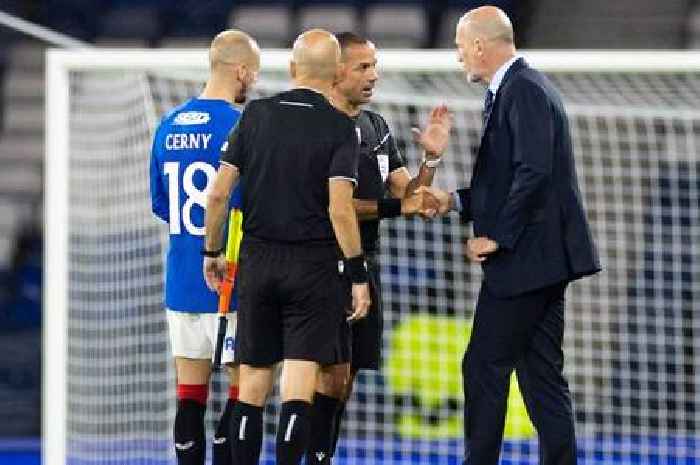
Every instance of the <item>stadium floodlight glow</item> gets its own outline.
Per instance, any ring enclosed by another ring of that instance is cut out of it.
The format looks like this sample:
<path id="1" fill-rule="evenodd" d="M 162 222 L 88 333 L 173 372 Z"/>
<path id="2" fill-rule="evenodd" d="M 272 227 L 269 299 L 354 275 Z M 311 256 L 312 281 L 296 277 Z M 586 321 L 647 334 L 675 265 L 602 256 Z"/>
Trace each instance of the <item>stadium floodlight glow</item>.
<path id="1" fill-rule="evenodd" d="M 700 53 L 640 51 L 524 51 L 528 62 L 546 72 L 563 94 L 569 115 L 580 183 L 605 272 L 569 288 L 565 341 L 566 371 L 574 397 L 581 463 L 665 463 L 700 460 L 700 318 L 695 315 L 700 288 Z M 76 51 L 50 50 L 47 55 L 46 110 L 43 461 L 45 465 L 76 463 L 166 463 L 174 458 L 170 428 L 175 409 L 174 380 L 162 301 L 163 257 L 168 232 L 150 215 L 148 164 L 152 132 L 161 113 L 199 92 L 207 76 L 207 50 L 92 49 Z M 469 326 L 482 272 L 462 259 L 462 237 L 468 232 L 455 217 L 432 222 L 398 219 L 383 222 L 381 258 L 384 293 L 384 371 L 361 376 L 348 409 L 339 455 L 349 465 L 373 461 L 388 465 L 427 463 L 445 465 L 461 459 L 461 405 L 455 361 L 460 348 L 440 340 Z M 413 173 L 422 156 L 411 142 L 410 128 L 425 119 L 432 105 L 445 102 L 455 113 L 455 131 L 434 183 L 448 189 L 468 185 L 481 129 L 482 87 L 465 83 L 454 51 L 400 50 L 379 53 L 380 79 L 372 107 L 385 116 Z M 529 423 L 516 424 L 524 409 L 515 395 L 503 456 L 512 463 L 537 463 L 538 453 Z M 258 91 L 264 95 L 288 87 L 289 50 L 264 50 Z M 226 381 L 214 385 L 207 423 L 209 430 L 225 395 Z M 265 417 L 268 429 L 277 410 L 274 400 Z M 273 439 L 269 434 L 264 459 L 268 461 Z"/>

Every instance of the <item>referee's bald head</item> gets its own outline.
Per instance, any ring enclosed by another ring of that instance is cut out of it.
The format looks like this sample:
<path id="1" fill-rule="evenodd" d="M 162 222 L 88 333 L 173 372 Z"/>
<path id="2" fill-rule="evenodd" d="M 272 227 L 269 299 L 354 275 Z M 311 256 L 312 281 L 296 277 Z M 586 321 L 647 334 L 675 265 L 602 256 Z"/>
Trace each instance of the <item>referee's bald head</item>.
<path id="1" fill-rule="evenodd" d="M 332 82 L 336 77 L 341 54 L 339 44 L 335 36 L 329 32 L 322 29 L 312 29 L 301 34 L 294 43 L 291 62 L 292 77 L 297 81 L 315 81 Z"/>
<path id="2" fill-rule="evenodd" d="M 213 72 L 222 65 L 229 64 L 240 64 L 250 66 L 259 67 L 260 55 L 260 50 L 258 45 L 254 39 L 244 32 L 237 30 L 230 29 L 219 33 L 211 42 L 209 53 L 210 65 Z"/>

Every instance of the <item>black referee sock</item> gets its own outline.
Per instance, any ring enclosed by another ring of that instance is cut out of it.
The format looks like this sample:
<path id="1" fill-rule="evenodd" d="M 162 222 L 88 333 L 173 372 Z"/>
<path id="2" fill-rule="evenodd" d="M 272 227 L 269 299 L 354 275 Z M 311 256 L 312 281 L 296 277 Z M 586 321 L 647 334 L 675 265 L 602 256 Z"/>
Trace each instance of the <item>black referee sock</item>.
<path id="1" fill-rule="evenodd" d="M 258 465 L 262 445 L 263 433 L 263 408 L 239 401 L 235 405 L 231 415 L 229 437 L 231 445 L 231 454 L 234 465 Z"/>
<path id="2" fill-rule="evenodd" d="M 311 406 L 308 402 L 299 400 L 282 402 L 276 441 L 276 465 L 298 465 L 301 461 L 302 456 L 307 449 L 309 437 L 309 413 Z"/>
<path id="3" fill-rule="evenodd" d="M 223 413 L 218 424 L 213 440 L 212 449 L 212 465 L 231 465 L 232 462 L 231 443 L 229 436 L 231 415 L 236 402 L 236 400 L 228 398 L 227 402 Z"/>
<path id="4" fill-rule="evenodd" d="M 333 434 L 331 442 L 330 456 L 334 456 L 336 451 L 338 441 L 340 436 L 341 430 L 341 424 L 343 420 L 346 406 L 346 402 L 339 401 L 335 417 L 334 418 Z"/>
<path id="5" fill-rule="evenodd" d="M 316 392 L 310 414 L 310 433 L 309 446 L 307 452 L 307 465 L 326 465 L 330 464 L 333 453 L 333 448 L 334 432 L 336 424 L 336 417 L 340 403 L 338 399 Z"/>
<path id="6" fill-rule="evenodd" d="M 204 465 L 206 452 L 204 418 L 205 406 L 194 400 L 190 399 L 183 399 L 178 402 L 174 426 L 174 438 L 177 461 L 178 465 Z"/>

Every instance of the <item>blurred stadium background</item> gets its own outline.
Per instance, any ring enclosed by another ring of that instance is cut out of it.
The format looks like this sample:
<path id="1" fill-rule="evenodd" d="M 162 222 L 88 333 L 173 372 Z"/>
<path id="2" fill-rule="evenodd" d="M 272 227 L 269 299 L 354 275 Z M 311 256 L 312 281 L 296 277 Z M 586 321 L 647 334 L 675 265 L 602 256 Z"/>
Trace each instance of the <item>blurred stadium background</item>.
<path id="1" fill-rule="evenodd" d="M 700 464 L 700 318 L 700 206 L 700 71 L 684 72 L 680 62 L 677 71 L 638 76 L 620 72 L 552 73 L 569 107 L 584 192 L 607 274 L 572 290 L 567 326 L 568 373 L 574 391 L 583 463 Z M 2 0 L 0 10 L 96 46 L 143 48 L 203 47 L 221 29 L 235 26 L 253 34 L 264 48 L 286 48 L 299 31 L 316 25 L 364 33 L 382 48 L 419 49 L 452 48 L 454 25 L 463 11 L 486 3 L 501 6 L 514 21 L 519 49 L 693 49 L 700 46 L 700 2 L 689 0 L 648 0 L 354 1 L 298 0 L 294 1 L 130 0 Z M 382 374 L 363 377 L 348 424 L 358 445 L 341 444 L 342 458 L 350 463 L 459 463 L 461 407 L 458 362 L 468 334 L 479 271 L 460 262 L 460 226 L 449 220 L 429 226 L 401 221 L 386 225 L 383 274 L 387 303 L 386 364 Z M 41 434 L 42 288 L 45 80 L 44 52 L 50 45 L 12 27 L 0 26 L 0 301 L 0 418 L 11 420 L 0 421 L 0 464 L 38 463 Z M 458 133 L 450 154 L 451 161 L 437 177 L 437 184 L 448 188 L 468 180 L 472 158 L 457 156 L 474 150 L 479 134 L 481 89 L 465 84 L 458 72 L 403 75 L 387 72 L 376 105 L 394 127 L 412 167 L 418 158 L 406 135 L 430 103 L 443 97 L 458 110 Z M 129 335 L 101 325 L 139 311 L 121 358 L 144 353 L 148 356 L 119 375 L 132 381 L 140 376 L 159 376 L 151 401 L 163 418 L 138 424 L 149 442 L 147 447 L 167 455 L 168 419 L 175 407 L 157 396 L 158 389 L 168 391 L 172 382 L 156 288 L 137 296 L 142 307 L 106 309 L 98 324 L 78 311 L 72 333 L 75 348 L 94 347 L 81 337 L 114 336 L 117 345 Z M 79 119 L 72 122 L 77 132 L 106 111 L 95 104 L 114 88 L 123 100 L 106 102 L 117 115 L 126 103 L 134 112 L 105 120 L 105 124 L 133 124 L 126 149 L 147 156 L 151 119 L 198 90 L 204 76 L 163 72 L 145 75 L 150 101 L 134 89 L 133 75 L 111 80 L 88 73 L 72 76 Z M 538 463 L 533 433 L 514 390 L 503 463 Z M 101 398 L 112 397 L 96 407 L 111 418 L 104 435 L 131 430 L 130 409 L 143 408 L 143 399 L 136 393 L 95 390 Z M 90 374 L 76 368 L 74 388 L 89 401 L 70 404 L 76 408 L 71 427 L 79 440 L 96 425 L 92 423 Z M 94 144 L 115 142 L 122 135 L 103 133 L 97 141 L 86 136 L 71 157 L 79 179 L 90 175 Z M 114 457 L 111 463 L 167 463 L 151 456 L 121 455 L 123 446 L 84 451 L 74 463 L 101 463 L 100 456 Z M 160 279 L 159 249 L 135 249 L 140 258 L 150 257 L 150 269 L 133 260 L 114 272 L 139 272 Z M 155 221 L 123 232 L 140 248 L 161 236 Z M 121 168 L 105 153 L 104 167 L 114 170 L 114 180 L 140 172 L 136 157 L 126 154 Z M 284 86 L 284 73 L 269 73 L 259 92 L 272 92 Z M 78 241 L 89 239 L 91 219 L 73 218 Z M 119 364 L 108 353 L 74 350 L 77 361 L 101 356 L 107 364 Z M 120 261 L 97 245 L 91 259 Z M 87 186 L 81 199 L 91 207 Z M 89 311 L 90 292 L 82 302 Z M 128 277 L 112 284 L 122 287 Z"/>

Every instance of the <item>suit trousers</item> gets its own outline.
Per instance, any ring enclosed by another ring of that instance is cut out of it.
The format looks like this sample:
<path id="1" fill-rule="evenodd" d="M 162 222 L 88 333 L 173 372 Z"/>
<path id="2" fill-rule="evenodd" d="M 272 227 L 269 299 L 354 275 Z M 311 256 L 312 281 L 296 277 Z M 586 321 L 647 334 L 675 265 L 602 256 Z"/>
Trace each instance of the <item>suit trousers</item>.
<path id="1" fill-rule="evenodd" d="M 497 298 L 489 292 L 486 284 L 482 283 L 475 314 L 471 338 L 462 363 L 465 398 L 464 427 L 465 439 L 465 465 L 497 465 L 501 449 L 511 373 L 515 370 L 528 413 L 538 433 L 541 465 L 571 465 L 576 463 L 576 447 L 572 406 L 570 392 L 563 374 L 564 293 L 568 283 L 561 283 L 507 299 Z"/>

